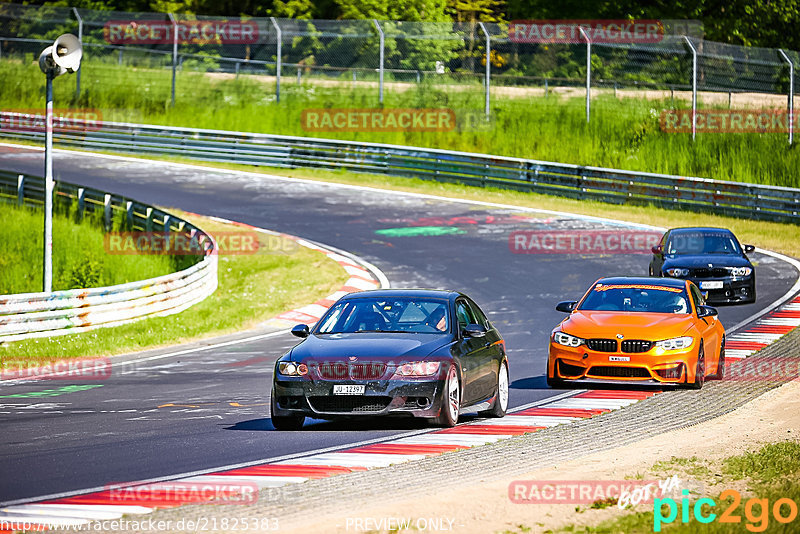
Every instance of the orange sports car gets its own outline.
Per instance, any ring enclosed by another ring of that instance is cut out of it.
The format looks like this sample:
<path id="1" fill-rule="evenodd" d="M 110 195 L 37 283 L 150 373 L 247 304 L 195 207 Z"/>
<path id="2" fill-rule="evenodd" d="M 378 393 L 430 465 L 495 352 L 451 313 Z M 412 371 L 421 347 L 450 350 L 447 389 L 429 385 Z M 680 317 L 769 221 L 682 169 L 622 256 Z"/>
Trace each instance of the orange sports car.
<path id="1" fill-rule="evenodd" d="M 703 294 L 694 283 L 688 280 L 619 277 L 600 279 L 591 286 L 579 302 L 560 302 L 555 309 L 570 314 L 551 332 L 546 382 L 550 387 L 557 387 L 571 381 L 607 382 L 637 384 L 682 384 L 699 389 L 707 378 L 721 379 L 724 374 L 725 331 L 717 316 L 717 309 L 705 305 Z"/>

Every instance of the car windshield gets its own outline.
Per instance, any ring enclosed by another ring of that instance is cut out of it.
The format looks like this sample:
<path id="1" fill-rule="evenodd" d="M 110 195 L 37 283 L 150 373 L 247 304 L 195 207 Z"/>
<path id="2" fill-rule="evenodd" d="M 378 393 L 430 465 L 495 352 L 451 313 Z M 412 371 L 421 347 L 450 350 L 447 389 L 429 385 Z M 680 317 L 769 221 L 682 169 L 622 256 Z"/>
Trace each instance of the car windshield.
<path id="1" fill-rule="evenodd" d="M 727 232 L 674 232 L 670 234 L 666 252 L 671 255 L 692 255 L 715 254 L 732 254 L 741 255 L 741 250 L 737 241 L 733 235 Z"/>
<path id="2" fill-rule="evenodd" d="M 689 302 L 685 290 L 680 288 L 643 284 L 609 284 L 597 283 L 580 305 L 578 310 L 609 311 L 636 312 L 665 313 L 689 313 Z"/>
<path id="3" fill-rule="evenodd" d="M 441 300 L 400 297 L 398 298 L 356 298 L 337 303 L 331 308 L 321 320 L 316 334 L 324 334 L 368 332 L 404 332 L 442 334 L 450 329 L 447 301 Z"/>

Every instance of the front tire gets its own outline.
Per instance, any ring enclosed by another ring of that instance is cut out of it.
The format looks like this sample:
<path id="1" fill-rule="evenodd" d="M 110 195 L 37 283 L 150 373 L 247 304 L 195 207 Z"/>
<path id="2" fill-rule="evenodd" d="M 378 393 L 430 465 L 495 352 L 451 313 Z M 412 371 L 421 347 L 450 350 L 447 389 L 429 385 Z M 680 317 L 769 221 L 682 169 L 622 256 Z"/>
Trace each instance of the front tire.
<path id="1" fill-rule="evenodd" d="M 702 388 L 705 381 L 705 362 L 703 341 L 701 339 L 697 362 L 694 381 L 690 386 L 692 389 L 699 390 Z"/>
<path id="2" fill-rule="evenodd" d="M 451 365 L 448 370 L 441 396 L 441 406 L 439 416 L 433 420 L 436 425 L 447 427 L 452 427 L 457 424 L 460 411 L 461 397 L 461 390 L 455 365 Z"/>
<path id="3" fill-rule="evenodd" d="M 489 409 L 481 413 L 481 415 L 499 418 L 505 416 L 508 407 L 509 389 L 509 376 L 507 362 L 503 361 L 499 367 L 496 393 L 494 401 Z"/>
<path id="4" fill-rule="evenodd" d="M 301 415 L 279 416 L 275 415 L 276 411 L 276 401 L 272 396 L 270 406 L 270 416 L 273 427 L 277 430 L 286 431 L 294 431 L 299 430 L 303 427 L 305 416 Z"/>

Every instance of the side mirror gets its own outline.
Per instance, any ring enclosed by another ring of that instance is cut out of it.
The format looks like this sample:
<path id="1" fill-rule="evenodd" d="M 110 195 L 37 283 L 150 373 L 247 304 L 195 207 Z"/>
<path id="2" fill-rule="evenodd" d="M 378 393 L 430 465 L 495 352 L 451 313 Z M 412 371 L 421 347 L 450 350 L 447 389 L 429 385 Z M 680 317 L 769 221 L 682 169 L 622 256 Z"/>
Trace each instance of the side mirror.
<path id="1" fill-rule="evenodd" d="M 755 251 L 755 246 L 753 245 L 746 244 L 745 243 L 744 248 L 745 253 L 751 253 Z"/>
<path id="2" fill-rule="evenodd" d="M 464 329 L 464 335 L 468 337 L 476 338 L 485 336 L 487 332 L 483 326 L 476 324 L 468 324 Z"/>
<path id="3" fill-rule="evenodd" d="M 662 253 L 662 247 L 659 245 L 657 245 L 650 248 L 652 253 L 657 255 Z"/>
<path id="4" fill-rule="evenodd" d="M 700 318 L 714 316 L 718 316 L 718 311 L 716 308 L 708 306 L 699 306 L 697 312 L 698 317 Z"/>
<path id="5" fill-rule="evenodd" d="M 577 302 L 575 301 L 565 301 L 559 302 L 556 306 L 555 310 L 565 313 L 571 313 L 574 309 Z"/>
<path id="6" fill-rule="evenodd" d="M 310 330 L 308 325 L 304 324 L 298 324 L 292 328 L 291 333 L 295 336 L 301 338 L 307 338 L 310 334 Z"/>

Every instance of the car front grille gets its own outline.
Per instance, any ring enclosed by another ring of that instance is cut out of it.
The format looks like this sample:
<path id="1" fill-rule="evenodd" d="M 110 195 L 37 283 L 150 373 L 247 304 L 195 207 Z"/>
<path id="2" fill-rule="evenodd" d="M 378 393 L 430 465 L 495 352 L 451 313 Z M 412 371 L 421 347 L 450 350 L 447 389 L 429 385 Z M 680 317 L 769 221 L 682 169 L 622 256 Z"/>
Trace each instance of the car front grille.
<path id="1" fill-rule="evenodd" d="M 318 365 L 318 370 L 320 377 L 326 380 L 340 380 L 344 379 L 361 380 L 372 380 L 382 378 L 386 372 L 387 364 L 380 362 L 359 362 L 355 363 L 349 362 L 325 362 Z"/>
<path id="2" fill-rule="evenodd" d="M 586 342 L 588 348 L 595 351 L 602 352 L 617 352 L 617 344 L 616 340 L 612 339 L 587 339 Z"/>
<path id="3" fill-rule="evenodd" d="M 652 341 L 640 340 L 624 340 L 621 344 L 621 351 L 625 353 L 643 353 L 648 351 L 652 348 L 654 344 Z"/>
<path id="4" fill-rule="evenodd" d="M 691 270 L 691 276 L 695 278 L 714 278 L 725 277 L 729 275 L 729 271 L 725 268 L 699 268 Z"/>
<path id="5" fill-rule="evenodd" d="M 646 369 L 637 367 L 607 366 L 593 366 L 587 374 L 596 377 L 623 378 L 651 378 L 650 374 Z"/>
<path id="6" fill-rule="evenodd" d="M 390 404 L 393 397 L 383 396 L 340 395 L 342 396 L 309 396 L 308 401 L 313 410 L 320 412 L 345 413 L 366 413 L 379 412 L 383 410 Z"/>

